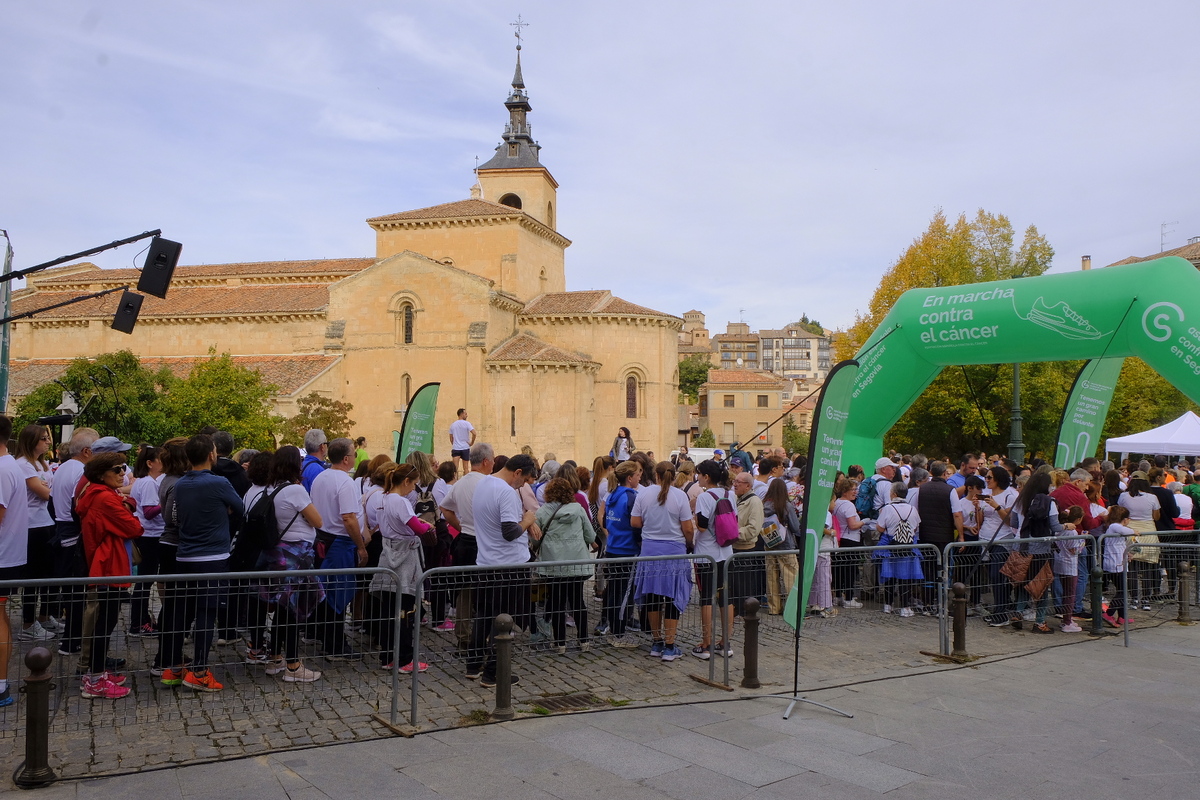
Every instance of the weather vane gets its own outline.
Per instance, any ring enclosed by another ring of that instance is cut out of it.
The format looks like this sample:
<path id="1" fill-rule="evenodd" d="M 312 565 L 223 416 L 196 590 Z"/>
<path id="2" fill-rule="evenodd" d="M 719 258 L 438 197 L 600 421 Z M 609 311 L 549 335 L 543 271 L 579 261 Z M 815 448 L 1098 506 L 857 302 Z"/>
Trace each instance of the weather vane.
<path id="1" fill-rule="evenodd" d="M 529 23 L 524 22 L 520 14 L 519 14 L 516 22 L 509 24 L 516 29 L 514 33 L 518 43 L 516 49 L 521 50 L 522 32 L 523 27 L 529 26 Z"/>

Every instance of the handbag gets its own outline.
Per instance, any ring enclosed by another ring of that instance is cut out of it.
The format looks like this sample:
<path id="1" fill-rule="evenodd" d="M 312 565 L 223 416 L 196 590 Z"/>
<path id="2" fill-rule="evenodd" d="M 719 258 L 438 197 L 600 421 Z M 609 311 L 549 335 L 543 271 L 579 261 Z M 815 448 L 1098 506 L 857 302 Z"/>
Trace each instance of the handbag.
<path id="1" fill-rule="evenodd" d="M 1050 561 L 1046 561 L 1038 574 L 1025 585 L 1025 589 L 1032 599 L 1039 600 L 1053 581 L 1053 572 Z"/>
<path id="2" fill-rule="evenodd" d="M 1013 584 L 1018 585 L 1027 581 L 1029 566 L 1032 560 L 1032 556 L 1027 553 L 1019 551 L 1014 551 L 1010 553 L 1005 564 L 1000 568 L 1000 573 L 1008 578 Z"/>
<path id="3" fill-rule="evenodd" d="M 316 532 L 313 545 L 314 555 L 314 568 L 320 569 L 324 560 L 327 556 L 330 548 L 334 542 L 336 538 L 333 534 L 321 529 L 317 529 Z"/>

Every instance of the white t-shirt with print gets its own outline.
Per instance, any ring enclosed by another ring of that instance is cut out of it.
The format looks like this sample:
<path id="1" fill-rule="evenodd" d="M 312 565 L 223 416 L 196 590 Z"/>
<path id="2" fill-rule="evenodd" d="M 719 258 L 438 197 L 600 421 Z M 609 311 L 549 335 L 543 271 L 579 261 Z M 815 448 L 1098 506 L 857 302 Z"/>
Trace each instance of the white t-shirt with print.
<path id="1" fill-rule="evenodd" d="M 360 517 L 360 531 L 362 527 L 360 497 L 359 491 L 350 475 L 343 470 L 331 468 L 321 472 L 313 482 L 310 494 L 311 501 L 322 518 L 322 529 L 336 536 L 349 537 L 342 515 L 353 514 Z"/>
<path id="2" fill-rule="evenodd" d="M 729 559 L 733 552 L 732 543 L 722 547 L 717 545 L 715 535 L 711 530 L 718 500 L 725 498 L 725 492 L 728 491 L 728 498 L 736 513 L 736 496 L 733 491 L 720 488 L 714 488 L 701 491 L 696 497 L 696 517 L 703 515 L 708 521 L 709 527 L 705 529 L 697 527 L 696 532 L 694 549 L 696 554 L 710 556 L 719 562 Z"/>
<path id="3" fill-rule="evenodd" d="M 684 542 L 681 523 L 693 518 L 687 496 L 681 489 L 670 487 L 665 501 L 661 506 L 657 501 L 662 488 L 653 484 L 639 489 L 633 507 L 631 516 L 641 518 L 643 523 L 641 531 L 643 540 L 672 541 Z"/>
<path id="4" fill-rule="evenodd" d="M 470 448 L 470 433 L 475 430 L 473 425 L 466 419 L 458 419 L 449 425 L 449 432 L 452 438 L 452 450 L 466 450 Z"/>
<path id="5" fill-rule="evenodd" d="M 29 520 L 29 507 L 27 499 L 27 489 L 21 468 L 10 453 L 0 457 L 0 505 L 6 510 L 0 525 L 0 568 L 8 568 L 21 566 L 27 563 L 27 551 Z"/>
<path id="6" fill-rule="evenodd" d="M 26 487 L 28 496 L 29 528 L 39 528 L 53 525 L 54 521 L 49 512 L 49 501 L 41 499 Z M 40 462 L 31 462 L 28 458 L 17 459 L 17 463 L 25 480 L 32 478 L 38 478 L 48 487 L 52 487 L 52 474 L 49 469 L 43 468 Z"/>
<path id="7" fill-rule="evenodd" d="M 527 532 L 523 532 L 513 541 L 505 540 L 502 533 L 502 522 L 521 523 L 523 510 L 517 491 L 502 479 L 493 475 L 484 477 L 475 488 L 472 500 L 473 522 L 478 551 L 476 564 L 487 566 L 524 564 L 529 561 L 530 555 Z"/>
<path id="8" fill-rule="evenodd" d="M 396 493 L 387 493 L 382 496 L 382 507 L 379 514 L 379 531 L 384 538 L 391 539 L 411 538 L 418 534 L 408 526 L 408 522 L 416 515 L 413 507 L 407 498 Z"/>
<path id="9" fill-rule="evenodd" d="M 144 515 L 144 508 L 160 505 L 159 493 L 158 488 L 163 476 L 161 473 L 156 479 L 147 475 L 135 481 L 131 490 L 130 495 L 136 504 L 135 514 L 143 526 L 143 537 L 156 538 L 161 536 L 165 527 L 165 521 L 161 512 L 148 520 Z"/>

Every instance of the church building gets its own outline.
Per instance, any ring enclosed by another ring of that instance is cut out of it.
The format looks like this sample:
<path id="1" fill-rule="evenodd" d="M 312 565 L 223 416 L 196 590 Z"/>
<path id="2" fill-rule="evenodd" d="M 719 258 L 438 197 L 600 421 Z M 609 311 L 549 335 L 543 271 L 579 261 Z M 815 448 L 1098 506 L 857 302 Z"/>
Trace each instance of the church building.
<path id="1" fill-rule="evenodd" d="M 367 435 L 371 452 L 386 452 L 413 393 L 426 382 L 441 382 L 435 441 L 438 459 L 449 457 L 448 427 L 459 407 L 467 408 L 479 438 L 510 454 L 529 444 L 539 458 L 548 451 L 589 466 L 593 456 L 607 453 L 619 426 L 629 427 L 637 446 L 665 455 L 677 441 L 678 338 L 683 319 L 623 300 L 606 290 L 566 291 L 564 252 L 571 242 L 556 229 L 559 184 L 543 164 L 527 118 L 531 108 L 522 76 L 518 49 L 516 70 L 507 100 L 508 120 L 494 157 L 479 167 L 470 199 L 367 219 L 377 238 L 374 258 L 179 266 L 165 300 L 147 296 L 132 336 L 109 329 L 117 294 L 49 311 L 13 324 L 11 390 L 14 399 L 62 374 L 70 359 L 128 348 L 145 360 L 183 374 L 212 348 L 257 371 L 278 387 L 277 413 L 295 414 L 295 399 L 313 392 L 353 404 L 354 435 Z M 138 280 L 135 269 L 102 270 L 90 263 L 76 263 L 28 277 L 27 287 L 14 295 L 14 314 Z"/>

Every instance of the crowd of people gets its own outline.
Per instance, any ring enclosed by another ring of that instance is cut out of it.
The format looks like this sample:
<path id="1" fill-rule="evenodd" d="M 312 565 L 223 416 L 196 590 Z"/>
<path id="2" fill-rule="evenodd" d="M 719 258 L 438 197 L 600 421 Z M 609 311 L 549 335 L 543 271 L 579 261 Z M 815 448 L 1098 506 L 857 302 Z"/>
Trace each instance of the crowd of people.
<path id="1" fill-rule="evenodd" d="M 417 624 L 452 638 L 465 677 L 491 687 L 497 680 L 492 621 L 507 612 L 532 643 L 563 654 L 604 642 L 618 648 L 642 648 L 659 661 L 732 656 L 731 634 L 748 598 L 759 598 L 771 615 L 782 614 L 799 569 L 806 458 L 775 448 L 752 457 L 737 445 L 697 465 L 683 448 L 664 461 L 636 448 L 629 430 L 621 427 L 610 451 L 586 465 L 529 451 L 503 456 L 477 437 L 464 408 L 449 432 L 452 461 L 413 451 L 399 464 L 386 454 L 371 456 L 366 442 L 308 431 L 301 447 L 287 445 L 272 451 L 236 450 L 232 435 L 214 429 L 137 448 L 87 427 L 75 429 L 55 462 L 50 459 L 52 436 L 45 426 L 26 425 L 8 451 L 13 422 L 0 417 L 0 584 L 51 578 L 50 584 L 21 588 L 21 627 L 0 612 L 0 706 L 13 702 L 6 675 L 14 641 L 57 642 L 58 653 L 77 660 L 83 698 L 112 700 L 129 694 L 125 660 L 109 652 L 116 626 L 150 641 L 148 667 L 164 686 L 219 693 L 225 686 L 210 664 L 214 647 L 236 645 L 243 660 L 288 683 L 313 683 L 323 676 L 301 645 L 313 645 L 329 664 L 374 657 L 383 672 L 429 669 L 413 645 Z M 1150 546 L 1162 532 L 1188 528 L 1200 507 L 1200 485 L 1187 465 L 1102 463 L 1088 458 L 1071 471 L 968 454 L 953 465 L 896 454 L 879 458 L 870 477 L 854 466 L 838 476 L 825 520 L 806 614 L 828 616 L 877 602 L 883 612 L 906 617 L 937 611 L 937 564 L 910 549 L 915 544 L 964 544 L 950 568 L 970 588 L 972 609 L 994 624 L 1047 632 L 1051 607 L 1063 617 L 1062 631 L 1078 631 L 1086 574 L 1098 560 L 1117 589 L 1130 559 L 1131 605 L 1146 605 L 1174 578 L 1179 559 Z M 1039 541 L 1058 533 L 1124 533 L 1098 554 L 1086 540 Z M 694 601 L 702 623 L 698 642 L 680 642 L 678 621 Z M 1117 602 L 1102 612 L 1109 624 L 1121 624 L 1128 611 Z M 433 567 L 476 567 L 429 574 Z M 862 550 L 876 544 L 902 549 Z"/>

